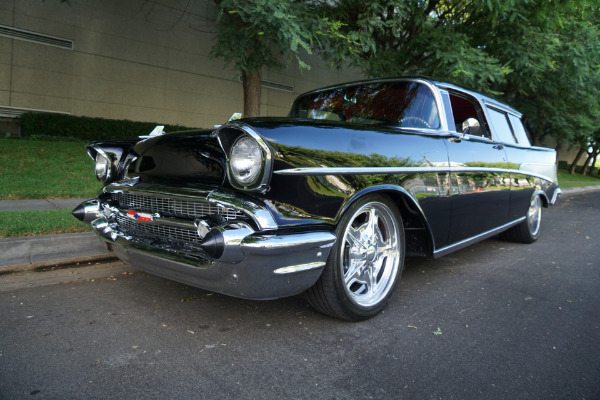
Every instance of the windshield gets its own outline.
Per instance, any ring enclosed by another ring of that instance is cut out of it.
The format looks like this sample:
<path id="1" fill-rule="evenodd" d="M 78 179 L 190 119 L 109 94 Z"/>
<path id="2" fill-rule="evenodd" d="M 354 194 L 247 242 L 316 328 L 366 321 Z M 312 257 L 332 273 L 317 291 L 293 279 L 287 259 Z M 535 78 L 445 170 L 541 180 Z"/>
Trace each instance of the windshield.
<path id="1" fill-rule="evenodd" d="M 401 82 L 383 82 L 341 87 L 314 93 L 310 93 L 297 99 L 290 114 L 293 117 L 323 120 L 341 121 L 366 124 L 382 124 L 413 128 L 423 128 L 436 129 L 440 128 L 439 116 L 433 94 L 427 86 L 416 82 L 405 81 Z"/>

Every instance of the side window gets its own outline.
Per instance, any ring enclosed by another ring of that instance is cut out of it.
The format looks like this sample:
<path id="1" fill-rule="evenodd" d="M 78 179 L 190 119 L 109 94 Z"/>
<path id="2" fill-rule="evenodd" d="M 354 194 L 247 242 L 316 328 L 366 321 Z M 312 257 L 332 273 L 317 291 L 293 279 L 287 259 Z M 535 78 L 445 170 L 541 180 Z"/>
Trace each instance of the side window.
<path id="1" fill-rule="evenodd" d="M 490 118 L 490 122 L 493 128 L 495 140 L 510 144 L 515 144 L 516 140 L 513 134 L 510 126 L 508 121 L 506 113 L 491 108 L 487 108 Z"/>
<path id="2" fill-rule="evenodd" d="M 522 123 L 521 119 L 514 115 L 509 114 L 509 119 L 519 145 L 528 147 L 531 146 L 529 139 Z"/>
<path id="3" fill-rule="evenodd" d="M 456 132 L 465 133 L 476 136 L 480 136 L 490 138 L 490 135 L 484 117 L 478 104 L 477 100 L 471 98 L 466 95 L 454 93 L 449 94 Z M 463 128 L 463 126 L 471 125 L 467 132 Z"/>

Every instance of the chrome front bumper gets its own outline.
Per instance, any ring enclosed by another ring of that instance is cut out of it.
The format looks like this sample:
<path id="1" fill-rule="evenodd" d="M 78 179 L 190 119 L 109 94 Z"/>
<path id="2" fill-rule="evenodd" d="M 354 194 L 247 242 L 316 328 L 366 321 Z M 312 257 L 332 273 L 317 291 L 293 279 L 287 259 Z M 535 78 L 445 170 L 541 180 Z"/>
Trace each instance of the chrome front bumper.
<path id="1" fill-rule="evenodd" d="M 256 232 L 247 224 L 232 223 L 219 226 L 206 226 L 200 249 L 181 251 L 146 239 L 133 237 L 121 232 L 114 218 L 120 212 L 95 199 L 83 203 L 75 209 L 74 214 L 82 221 L 89 222 L 111 253 L 139 269 L 152 274 L 215 292 L 248 299 L 272 299 L 298 294 L 312 286 L 319 278 L 336 238 L 330 231 L 316 231 L 282 234 L 276 231 Z"/>

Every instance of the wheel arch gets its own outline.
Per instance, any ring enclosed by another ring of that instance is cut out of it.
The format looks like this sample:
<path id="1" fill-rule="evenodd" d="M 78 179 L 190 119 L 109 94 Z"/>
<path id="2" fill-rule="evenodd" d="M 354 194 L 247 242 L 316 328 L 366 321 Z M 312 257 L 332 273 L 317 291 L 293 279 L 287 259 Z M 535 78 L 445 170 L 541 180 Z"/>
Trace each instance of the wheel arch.
<path id="1" fill-rule="evenodd" d="M 414 256 L 427 256 L 433 254 L 434 242 L 432 232 L 425 215 L 417 200 L 405 189 L 401 187 L 393 185 L 377 185 L 359 191 L 349 198 L 340 211 L 336 219 L 336 225 L 342 216 L 352 204 L 368 195 L 375 194 L 383 195 L 391 199 L 396 205 L 401 215 L 405 234 L 406 255 L 409 257 Z"/>
<path id="2" fill-rule="evenodd" d="M 544 208 L 548 208 L 550 204 L 550 201 L 546 193 L 542 190 L 537 190 L 533 193 L 532 198 L 536 195 L 540 196 L 541 200 L 542 200 L 542 204 Z"/>

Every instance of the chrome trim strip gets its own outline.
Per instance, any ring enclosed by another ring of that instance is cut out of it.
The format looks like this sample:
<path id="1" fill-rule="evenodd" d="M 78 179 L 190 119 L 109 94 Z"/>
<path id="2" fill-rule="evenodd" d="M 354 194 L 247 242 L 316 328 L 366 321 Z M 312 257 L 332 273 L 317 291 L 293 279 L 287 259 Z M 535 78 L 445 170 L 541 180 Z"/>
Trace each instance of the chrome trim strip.
<path id="1" fill-rule="evenodd" d="M 434 259 L 440 257 L 459 250 L 469 246 L 472 244 L 493 236 L 514 226 L 517 225 L 526 219 L 524 215 L 523 217 L 486 232 L 480 234 L 463 240 L 454 244 L 447 246 L 433 252 Z"/>
<path id="2" fill-rule="evenodd" d="M 310 167 L 308 168 L 296 168 L 274 171 L 274 173 L 281 175 L 304 175 L 308 176 L 329 175 L 359 175 L 392 174 L 408 174 L 431 173 L 472 173 L 476 172 L 499 173 L 508 173 L 525 175 L 539 178 L 551 182 L 555 181 L 550 177 L 535 173 L 522 170 L 498 168 L 476 167 L 347 167 Z"/>
<path id="3" fill-rule="evenodd" d="M 314 262 L 316 263 L 311 263 L 298 265 L 279 268 L 273 271 L 274 274 L 282 275 L 305 271 L 319 268 L 324 267 L 326 263 L 324 262 Z"/>
<path id="4" fill-rule="evenodd" d="M 242 241 L 241 245 L 242 251 L 246 254 L 252 254 L 266 256 L 278 254 L 286 254 L 292 252 L 300 252 L 312 249 L 324 249 L 332 247 L 336 240 L 336 236 L 330 232 L 317 231 L 315 232 L 308 232 L 297 234 L 275 235 L 261 235 L 249 236 Z"/>

